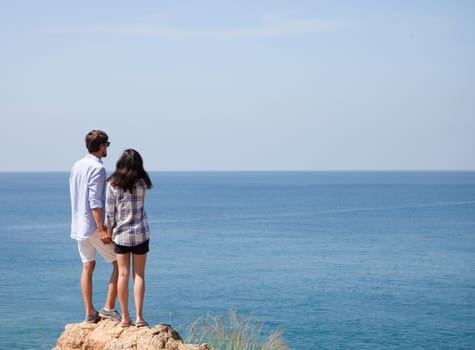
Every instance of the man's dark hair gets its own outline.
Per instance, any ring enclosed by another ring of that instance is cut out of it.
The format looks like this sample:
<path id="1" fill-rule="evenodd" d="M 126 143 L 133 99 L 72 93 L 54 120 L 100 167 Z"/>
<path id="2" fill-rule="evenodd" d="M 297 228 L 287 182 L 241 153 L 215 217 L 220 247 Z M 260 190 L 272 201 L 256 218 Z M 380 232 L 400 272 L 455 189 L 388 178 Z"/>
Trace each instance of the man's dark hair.
<path id="1" fill-rule="evenodd" d="M 100 130 L 92 130 L 87 134 L 85 138 L 86 148 L 88 149 L 89 153 L 94 153 L 98 151 L 99 151 L 101 145 L 108 142 L 108 136 L 104 131 Z"/>

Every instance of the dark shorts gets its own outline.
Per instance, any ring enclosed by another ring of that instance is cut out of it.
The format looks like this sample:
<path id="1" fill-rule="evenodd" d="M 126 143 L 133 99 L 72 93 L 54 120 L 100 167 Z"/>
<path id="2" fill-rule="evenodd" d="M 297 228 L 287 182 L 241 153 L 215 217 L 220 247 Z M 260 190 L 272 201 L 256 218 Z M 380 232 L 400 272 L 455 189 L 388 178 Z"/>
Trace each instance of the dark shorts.
<path id="1" fill-rule="evenodd" d="M 147 241 L 141 244 L 134 246 L 124 246 L 115 244 L 115 246 L 114 250 L 116 254 L 125 254 L 130 253 L 138 255 L 146 254 L 149 250 L 149 240 L 147 240 Z"/>

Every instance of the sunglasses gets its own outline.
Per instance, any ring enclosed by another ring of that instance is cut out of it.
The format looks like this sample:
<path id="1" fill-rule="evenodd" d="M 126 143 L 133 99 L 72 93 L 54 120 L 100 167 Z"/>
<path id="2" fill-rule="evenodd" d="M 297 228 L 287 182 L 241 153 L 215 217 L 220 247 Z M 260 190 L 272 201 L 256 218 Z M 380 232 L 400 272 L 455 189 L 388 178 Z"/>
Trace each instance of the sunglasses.
<path id="1" fill-rule="evenodd" d="M 107 147 L 109 147 L 110 146 L 110 142 L 109 141 L 104 143 L 106 146 Z"/>

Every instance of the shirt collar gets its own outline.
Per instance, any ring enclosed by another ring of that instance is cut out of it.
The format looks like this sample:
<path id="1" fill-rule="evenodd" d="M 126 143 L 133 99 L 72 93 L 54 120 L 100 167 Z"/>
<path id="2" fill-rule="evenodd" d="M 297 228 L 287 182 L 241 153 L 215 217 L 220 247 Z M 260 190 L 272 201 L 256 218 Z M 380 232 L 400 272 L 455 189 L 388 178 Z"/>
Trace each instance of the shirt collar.
<path id="1" fill-rule="evenodd" d="M 103 164 L 103 163 L 102 159 L 99 158 L 92 154 L 87 154 L 87 157 L 97 161 L 98 162 L 102 164 Z"/>

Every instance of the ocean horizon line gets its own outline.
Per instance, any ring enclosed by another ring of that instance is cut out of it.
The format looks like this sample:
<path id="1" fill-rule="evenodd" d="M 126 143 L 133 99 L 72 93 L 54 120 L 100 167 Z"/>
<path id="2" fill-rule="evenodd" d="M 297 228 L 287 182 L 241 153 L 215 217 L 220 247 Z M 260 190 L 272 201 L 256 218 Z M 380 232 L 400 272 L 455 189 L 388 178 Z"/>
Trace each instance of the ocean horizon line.
<path id="1" fill-rule="evenodd" d="M 272 184 L 329 185 L 373 185 L 377 184 L 396 185 L 415 185 L 419 184 L 436 185 L 450 184 L 469 185 L 475 185 L 475 171 L 469 170 L 365 170 L 349 170 L 345 171 L 339 170 L 251 170 L 191 170 L 187 171 L 181 170 L 153 170 L 148 172 L 151 176 L 165 182 L 173 182 L 179 179 L 204 183 L 211 183 L 236 184 L 244 182 L 249 183 Z M 49 176 L 64 179 L 69 178 L 69 171 L 0 171 L 0 181 L 14 181 L 12 179 L 33 177 L 44 178 Z M 111 174 L 113 170 L 107 168 L 107 174 Z"/>
<path id="2" fill-rule="evenodd" d="M 337 170 L 331 169 L 320 170 L 306 169 L 292 169 L 260 170 L 249 169 L 239 170 L 214 169 L 192 170 L 194 169 L 186 170 L 181 170 L 167 169 L 165 170 L 147 170 L 148 172 L 155 173 L 471 173 L 475 172 L 475 169 L 341 169 Z M 0 173 L 67 173 L 71 170 L 0 170 Z M 113 169 L 106 169 L 107 171 L 111 171 Z"/>

